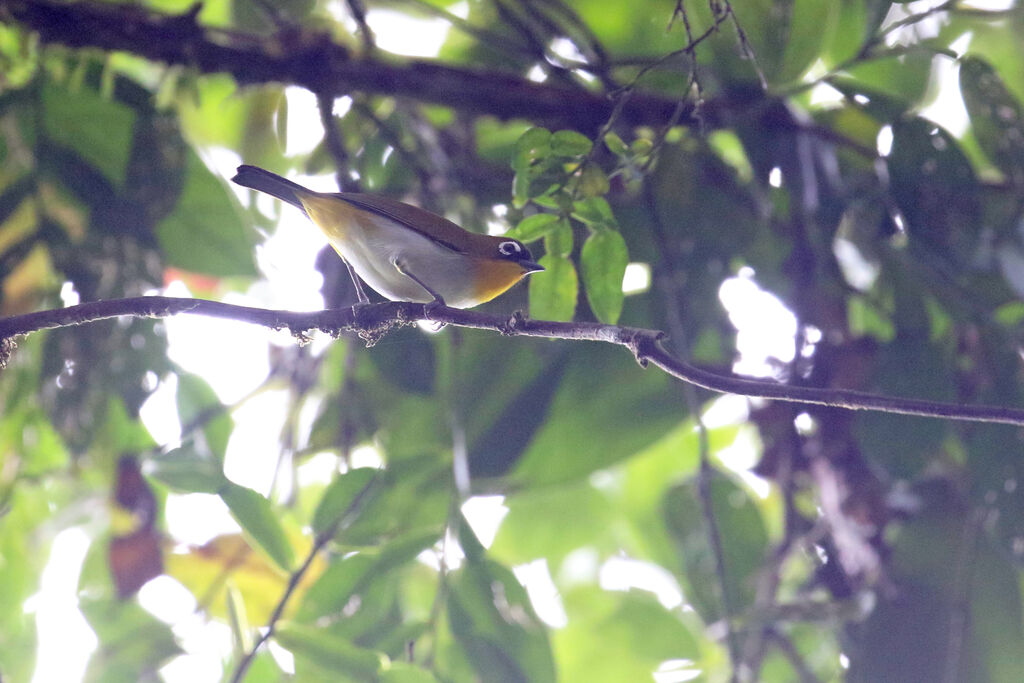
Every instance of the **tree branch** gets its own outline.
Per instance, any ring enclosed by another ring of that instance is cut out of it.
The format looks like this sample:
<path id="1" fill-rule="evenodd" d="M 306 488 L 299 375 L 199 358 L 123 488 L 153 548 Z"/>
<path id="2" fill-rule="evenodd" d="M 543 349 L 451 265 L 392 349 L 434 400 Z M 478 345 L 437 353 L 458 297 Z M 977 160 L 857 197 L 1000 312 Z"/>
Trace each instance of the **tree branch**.
<path id="1" fill-rule="evenodd" d="M 504 119 L 521 118 L 594 133 L 609 116 L 615 103 L 607 95 L 582 88 L 536 83 L 515 74 L 459 68 L 428 60 L 387 61 L 371 56 L 356 57 L 321 31 L 283 31 L 271 36 L 260 36 L 202 27 L 197 21 L 198 5 L 184 15 L 157 14 L 132 6 L 84 2 L 64 3 L 47 0 L 5 0 L 0 3 L 0 22 L 17 22 L 38 34 L 43 42 L 127 52 L 155 61 L 192 68 L 207 73 L 231 73 L 239 83 L 294 83 L 324 96 L 341 96 L 355 91 L 384 95 L 396 95 L 447 106 L 469 113 L 492 115 Z M 676 99 L 635 92 L 620 116 L 629 125 L 657 125 L 669 119 L 677 105 Z M 718 107 L 714 101 L 703 104 L 701 113 L 706 122 L 715 120 Z M 695 123 L 692 105 L 688 105 L 679 121 L 686 126 Z"/>
<path id="2" fill-rule="evenodd" d="M 696 367 L 672 355 L 660 344 L 666 334 L 657 330 L 583 322 L 558 322 L 525 319 L 518 311 L 509 318 L 480 312 L 407 302 L 390 302 L 312 312 L 295 312 L 248 307 L 198 299 L 152 296 L 99 301 L 0 319 L 0 349 L 10 348 L 9 338 L 40 330 L 71 326 L 121 316 L 160 318 L 185 313 L 232 319 L 275 329 L 285 329 L 304 341 L 306 331 L 318 330 L 334 336 L 347 332 L 356 333 L 371 346 L 393 329 L 422 320 L 462 327 L 491 330 L 507 335 L 610 343 L 628 348 L 643 367 L 651 363 L 680 380 L 717 392 L 852 410 L 863 410 L 976 422 L 999 423 L 1024 426 L 1024 408 L 959 404 L 889 396 L 851 390 L 793 386 L 726 375 Z"/>

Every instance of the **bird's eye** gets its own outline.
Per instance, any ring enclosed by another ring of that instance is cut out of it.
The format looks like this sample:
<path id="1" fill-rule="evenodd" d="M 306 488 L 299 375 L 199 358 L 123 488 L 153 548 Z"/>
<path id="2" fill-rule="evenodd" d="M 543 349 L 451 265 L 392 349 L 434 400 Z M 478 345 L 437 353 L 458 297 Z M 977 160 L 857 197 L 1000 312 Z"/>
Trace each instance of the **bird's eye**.
<path id="1" fill-rule="evenodd" d="M 513 241 L 507 241 L 499 243 L 498 247 L 498 252 L 504 256 L 511 256 L 519 254 L 522 250 L 522 249 L 518 243 Z"/>

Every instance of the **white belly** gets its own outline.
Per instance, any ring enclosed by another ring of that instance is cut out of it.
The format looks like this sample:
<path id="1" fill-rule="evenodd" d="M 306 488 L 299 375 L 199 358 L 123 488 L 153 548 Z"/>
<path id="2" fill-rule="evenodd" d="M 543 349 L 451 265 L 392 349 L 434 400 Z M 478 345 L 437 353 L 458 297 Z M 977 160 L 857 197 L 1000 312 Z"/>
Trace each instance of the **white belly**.
<path id="1" fill-rule="evenodd" d="M 364 282 L 387 299 L 425 303 L 432 300 L 432 296 L 415 281 L 398 271 L 394 264 L 396 259 L 401 261 L 406 269 L 444 298 L 447 305 L 458 308 L 469 307 L 476 304 L 469 257 L 442 246 L 421 234 L 386 217 L 367 212 L 358 212 L 346 226 L 344 239 L 329 236 L 329 241 L 338 253 L 349 263 Z"/>

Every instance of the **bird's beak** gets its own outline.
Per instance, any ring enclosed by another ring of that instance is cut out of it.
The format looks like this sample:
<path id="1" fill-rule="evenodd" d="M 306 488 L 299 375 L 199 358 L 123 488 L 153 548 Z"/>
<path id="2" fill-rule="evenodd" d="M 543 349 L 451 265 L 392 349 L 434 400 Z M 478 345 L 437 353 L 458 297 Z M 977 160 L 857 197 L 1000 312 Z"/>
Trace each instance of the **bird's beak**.
<path id="1" fill-rule="evenodd" d="M 538 263 L 533 261 L 527 260 L 522 260 L 517 263 L 524 269 L 524 274 L 539 271 L 545 270 L 545 268 Z"/>

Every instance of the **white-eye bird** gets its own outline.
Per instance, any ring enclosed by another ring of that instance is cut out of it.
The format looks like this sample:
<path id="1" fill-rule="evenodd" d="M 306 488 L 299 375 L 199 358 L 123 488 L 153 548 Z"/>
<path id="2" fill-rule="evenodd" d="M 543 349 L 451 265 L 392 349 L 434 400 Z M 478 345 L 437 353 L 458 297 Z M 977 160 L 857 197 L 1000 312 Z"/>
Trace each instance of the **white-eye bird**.
<path id="1" fill-rule="evenodd" d="M 297 207 L 326 235 L 331 245 L 364 282 L 387 299 L 425 303 L 435 301 L 456 308 L 469 308 L 490 300 L 506 291 L 527 274 L 544 269 L 533 260 L 529 250 L 518 240 L 469 232 L 450 221 L 423 209 L 387 198 L 359 193 L 323 193 L 312 191 L 269 171 L 251 165 L 240 165 L 232 181 L 237 184 L 266 193 Z"/>

